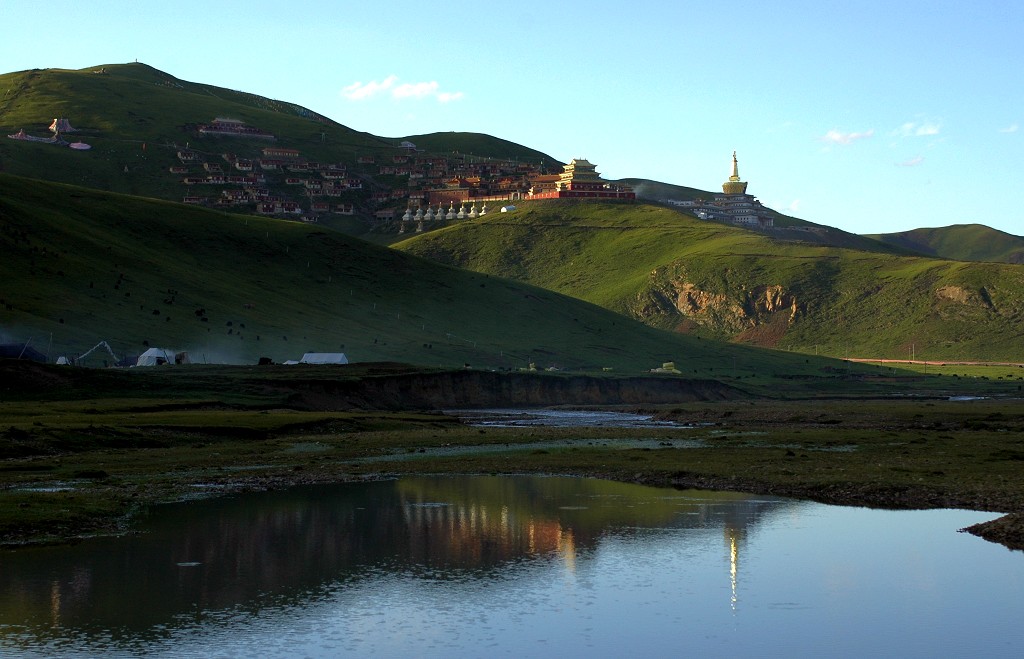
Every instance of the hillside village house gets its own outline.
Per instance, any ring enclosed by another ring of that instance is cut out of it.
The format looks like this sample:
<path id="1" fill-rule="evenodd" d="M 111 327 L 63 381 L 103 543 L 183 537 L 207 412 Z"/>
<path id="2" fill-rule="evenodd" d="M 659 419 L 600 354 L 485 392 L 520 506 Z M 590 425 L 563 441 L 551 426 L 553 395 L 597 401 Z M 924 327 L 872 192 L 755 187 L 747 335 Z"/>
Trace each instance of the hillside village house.
<path id="1" fill-rule="evenodd" d="M 298 158 L 300 154 L 299 150 L 279 147 L 265 147 L 262 151 L 263 156 L 267 158 Z"/>
<path id="2" fill-rule="evenodd" d="M 217 117 L 209 124 L 201 124 L 198 128 L 198 132 L 201 134 L 248 137 L 271 140 L 275 139 L 274 135 L 262 130 L 258 128 L 248 126 L 242 121 L 235 119 Z"/>

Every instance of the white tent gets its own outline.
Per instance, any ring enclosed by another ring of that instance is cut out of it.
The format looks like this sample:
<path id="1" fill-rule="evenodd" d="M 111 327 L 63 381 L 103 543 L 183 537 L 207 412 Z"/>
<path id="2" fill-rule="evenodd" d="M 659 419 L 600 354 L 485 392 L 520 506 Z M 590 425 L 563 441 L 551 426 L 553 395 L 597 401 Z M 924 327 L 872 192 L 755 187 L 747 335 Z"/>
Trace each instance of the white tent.
<path id="1" fill-rule="evenodd" d="M 344 353 L 305 353 L 298 363 L 313 364 L 348 364 L 349 362 Z"/>
<path id="2" fill-rule="evenodd" d="M 175 364 L 175 355 L 174 351 L 157 348 L 150 348 L 139 356 L 135 366 L 154 366 L 166 364 Z"/>

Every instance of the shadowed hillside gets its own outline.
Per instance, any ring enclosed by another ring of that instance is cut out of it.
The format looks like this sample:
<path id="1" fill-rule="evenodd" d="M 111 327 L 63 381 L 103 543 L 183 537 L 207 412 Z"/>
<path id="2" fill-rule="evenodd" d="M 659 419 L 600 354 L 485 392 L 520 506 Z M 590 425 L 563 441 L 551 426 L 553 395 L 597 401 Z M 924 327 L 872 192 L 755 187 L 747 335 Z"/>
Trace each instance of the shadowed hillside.
<path id="1" fill-rule="evenodd" d="M 0 175 L 0 275 L 4 283 L 0 309 L 0 329 L 4 340 L 28 341 L 48 355 L 78 355 L 105 339 L 119 356 L 140 353 L 150 346 L 190 351 L 195 361 L 255 362 L 261 355 L 280 361 L 311 351 L 344 351 L 355 361 L 399 361 L 430 366 L 493 368 L 549 367 L 639 373 L 673 360 L 690 374 L 749 373 L 820 373 L 829 363 L 705 341 L 653 329 L 590 304 L 549 291 L 487 275 L 457 270 L 302 223 L 234 215 Z M 94 366 L 110 359 L 104 350 L 88 358 Z"/>

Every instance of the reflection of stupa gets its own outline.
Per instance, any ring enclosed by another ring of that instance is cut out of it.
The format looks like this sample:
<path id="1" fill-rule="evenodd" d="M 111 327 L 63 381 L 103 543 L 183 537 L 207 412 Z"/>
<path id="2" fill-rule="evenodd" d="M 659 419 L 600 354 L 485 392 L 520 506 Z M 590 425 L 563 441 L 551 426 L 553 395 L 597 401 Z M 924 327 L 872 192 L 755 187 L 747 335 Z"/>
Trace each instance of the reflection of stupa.
<path id="1" fill-rule="evenodd" d="M 730 602 L 733 613 L 737 611 L 738 597 L 740 545 L 745 541 L 745 529 L 726 524 L 724 528 L 725 538 L 729 546 L 730 564 L 730 577 L 731 597 Z"/>

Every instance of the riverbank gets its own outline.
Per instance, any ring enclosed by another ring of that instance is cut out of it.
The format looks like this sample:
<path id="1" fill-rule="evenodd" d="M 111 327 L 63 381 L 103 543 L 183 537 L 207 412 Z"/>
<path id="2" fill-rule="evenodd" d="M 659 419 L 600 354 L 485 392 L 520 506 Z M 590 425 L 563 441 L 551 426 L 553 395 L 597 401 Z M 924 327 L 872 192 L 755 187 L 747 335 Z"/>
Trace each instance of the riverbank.
<path id="1" fill-rule="evenodd" d="M 1024 479 L 1019 478 L 1024 457 L 1024 406 L 1018 398 L 969 396 L 970 400 L 916 397 L 779 400 L 678 398 L 687 402 L 621 406 L 617 409 L 642 410 L 683 426 L 639 428 L 487 428 L 468 426 L 451 416 L 425 412 L 341 409 L 329 395 L 311 396 L 307 377 L 299 397 L 282 382 L 253 382 L 229 390 L 212 377 L 206 384 L 152 387 L 95 387 L 70 395 L 48 386 L 0 405 L 0 544 L 67 542 L 90 535 L 130 531 L 136 512 L 164 502 L 297 485 L 431 473 L 542 473 L 598 477 L 659 486 L 690 487 L 782 495 L 837 504 L 900 508 L 964 508 L 1012 514 L 969 531 L 1012 548 L 1024 548 Z M 400 379 L 386 387 L 400 393 Z"/>

